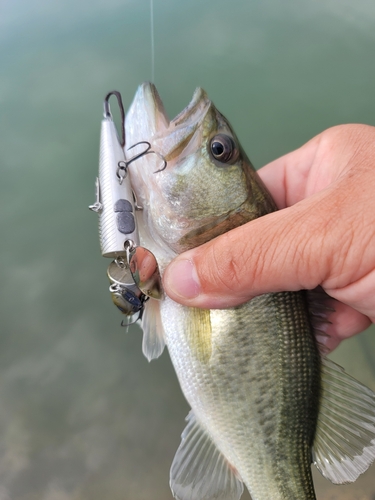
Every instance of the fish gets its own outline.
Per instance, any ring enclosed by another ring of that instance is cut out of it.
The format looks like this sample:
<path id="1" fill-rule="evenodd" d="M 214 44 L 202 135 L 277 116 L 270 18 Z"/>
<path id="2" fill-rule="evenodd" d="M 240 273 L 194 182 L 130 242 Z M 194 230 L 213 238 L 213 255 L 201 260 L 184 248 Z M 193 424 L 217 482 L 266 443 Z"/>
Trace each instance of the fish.
<path id="1" fill-rule="evenodd" d="M 246 487 L 253 500 L 316 500 L 311 469 L 312 462 L 326 478 L 336 484 L 355 481 L 373 462 L 375 454 L 375 394 L 325 356 L 316 339 L 317 324 L 311 317 L 325 316 L 324 307 L 317 301 L 310 306 L 307 291 L 266 293 L 236 307 L 213 310 L 185 307 L 164 294 L 161 300 L 151 298 L 146 302 L 142 318 L 143 352 L 149 361 L 158 358 L 166 345 L 184 395 L 191 408 L 170 472 L 170 485 L 174 498 L 181 500 L 238 500 Z M 127 148 L 146 140 L 156 154 L 143 154 L 129 166 L 130 181 L 138 204 L 143 208 L 136 213 L 141 245 L 154 253 L 162 275 L 166 267 L 178 254 L 202 244 L 234 228 L 277 210 L 275 203 L 253 167 L 228 121 L 217 109 L 202 88 L 197 88 L 189 105 L 170 122 L 155 86 L 146 82 L 139 86 L 125 119 L 125 131 Z M 127 155 L 128 161 L 136 150 L 136 146 Z M 162 158 L 166 163 L 160 168 Z"/>

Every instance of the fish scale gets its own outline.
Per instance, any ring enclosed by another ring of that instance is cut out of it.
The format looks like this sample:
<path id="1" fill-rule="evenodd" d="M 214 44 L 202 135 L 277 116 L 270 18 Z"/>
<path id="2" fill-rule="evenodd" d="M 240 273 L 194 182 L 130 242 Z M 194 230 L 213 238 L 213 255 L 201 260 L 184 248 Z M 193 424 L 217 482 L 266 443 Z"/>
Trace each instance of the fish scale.
<path id="1" fill-rule="evenodd" d="M 168 300 L 162 307 L 162 313 L 166 326 L 166 338 L 172 360 L 178 374 L 192 374 L 187 384 L 185 376 L 180 377 L 180 383 L 189 403 L 195 410 L 197 419 L 201 421 L 215 420 L 215 424 L 209 429 L 217 445 L 226 456 L 231 456 L 231 463 L 245 482 L 253 486 L 249 489 L 253 500 L 274 499 L 279 500 L 315 499 L 311 477 L 311 447 L 317 410 L 317 396 L 319 388 L 319 355 L 312 335 L 303 293 L 292 292 L 265 295 L 254 299 L 245 305 L 226 311 L 208 310 L 212 318 L 206 335 L 212 338 L 212 350 L 208 363 L 201 357 L 202 344 L 198 343 L 193 346 L 189 338 L 194 310 L 177 305 Z M 276 480 L 279 489 L 270 498 L 269 485 Z M 185 316 L 185 322 L 170 322 L 170 317 L 179 318 Z M 302 355 L 292 355 L 294 362 L 290 362 L 291 351 Z M 311 394 L 310 399 L 306 400 L 306 393 Z M 290 478 L 293 469 L 297 473 Z M 233 423 L 228 429 L 228 421 Z"/>

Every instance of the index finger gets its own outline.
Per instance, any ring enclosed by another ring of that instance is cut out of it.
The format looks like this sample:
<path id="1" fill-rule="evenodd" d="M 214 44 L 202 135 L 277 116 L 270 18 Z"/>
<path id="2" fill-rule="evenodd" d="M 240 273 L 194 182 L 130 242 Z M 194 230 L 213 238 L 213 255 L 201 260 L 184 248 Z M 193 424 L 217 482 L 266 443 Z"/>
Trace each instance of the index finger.
<path id="1" fill-rule="evenodd" d="M 306 187 L 310 174 L 311 167 L 313 165 L 320 139 L 320 135 L 314 138 L 300 148 L 293 151 L 269 163 L 258 170 L 258 174 L 268 189 L 279 209 L 285 208 L 294 204 L 300 201 L 306 197 Z"/>

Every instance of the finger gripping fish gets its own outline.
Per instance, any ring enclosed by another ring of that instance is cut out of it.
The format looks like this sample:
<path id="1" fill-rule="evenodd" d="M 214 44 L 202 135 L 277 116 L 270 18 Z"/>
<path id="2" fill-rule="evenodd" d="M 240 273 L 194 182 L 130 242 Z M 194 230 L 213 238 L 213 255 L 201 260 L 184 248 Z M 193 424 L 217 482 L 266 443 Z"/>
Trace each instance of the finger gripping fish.
<path id="1" fill-rule="evenodd" d="M 170 484 L 175 498 L 182 500 L 239 499 L 246 485 L 254 500 L 311 500 L 316 499 L 311 474 L 311 462 L 315 464 L 322 474 L 336 484 L 354 481 L 373 461 L 375 453 L 375 398 L 372 392 L 350 377 L 338 366 L 321 356 L 315 337 L 305 291 L 265 294 L 237 307 L 220 310 L 206 310 L 183 307 L 166 296 L 159 301 L 151 299 L 147 301 L 142 319 L 144 353 L 149 360 L 159 356 L 166 344 L 184 394 L 192 409 L 171 469 Z M 129 169 L 132 188 L 143 210 L 136 213 L 141 245 L 154 254 L 162 271 L 177 254 L 201 244 L 229 230 L 276 210 L 275 204 L 250 163 L 229 123 L 218 111 L 202 89 L 197 89 L 190 104 L 170 122 L 155 87 L 148 82 L 139 87 L 125 120 L 126 145 L 147 141 L 157 154 L 140 156 Z M 167 167 L 160 170 L 160 158 L 166 159 Z"/>

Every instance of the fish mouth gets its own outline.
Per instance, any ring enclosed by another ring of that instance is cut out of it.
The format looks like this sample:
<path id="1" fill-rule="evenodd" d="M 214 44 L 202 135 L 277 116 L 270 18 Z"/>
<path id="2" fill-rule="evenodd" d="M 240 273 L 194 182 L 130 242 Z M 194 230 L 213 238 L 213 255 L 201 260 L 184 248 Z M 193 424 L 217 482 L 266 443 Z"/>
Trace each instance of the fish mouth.
<path id="1" fill-rule="evenodd" d="M 129 146 L 141 141 L 148 141 L 168 162 L 178 157 L 183 150 L 190 144 L 205 116 L 209 108 L 212 104 L 204 90 L 200 88 L 196 89 L 190 102 L 174 119 L 170 121 L 158 92 L 154 84 L 150 82 L 145 82 L 138 87 L 136 94 L 127 114 L 125 123 L 126 141 Z"/>
<path id="2" fill-rule="evenodd" d="M 159 131 L 163 131 L 169 127 L 169 120 L 162 101 L 156 88 L 155 85 L 149 82 L 145 82 L 138 87 L 132 103 L 127 114 L 127 122 L 131 122 L 138 128 L 143 131 L 146 125 L 150 136 L 154 136 Z"/>
<path id="3" fill-rule="evenodd" d="M 190 102 L 169 124 L 177 127 L 183 125 L 192 125 L 198 123 L 200 123 L 206 114 L 207 110 L 211 103 L 206 93 L 202 88 L 199 87 L 195 89 L 194 93 Z"/>

